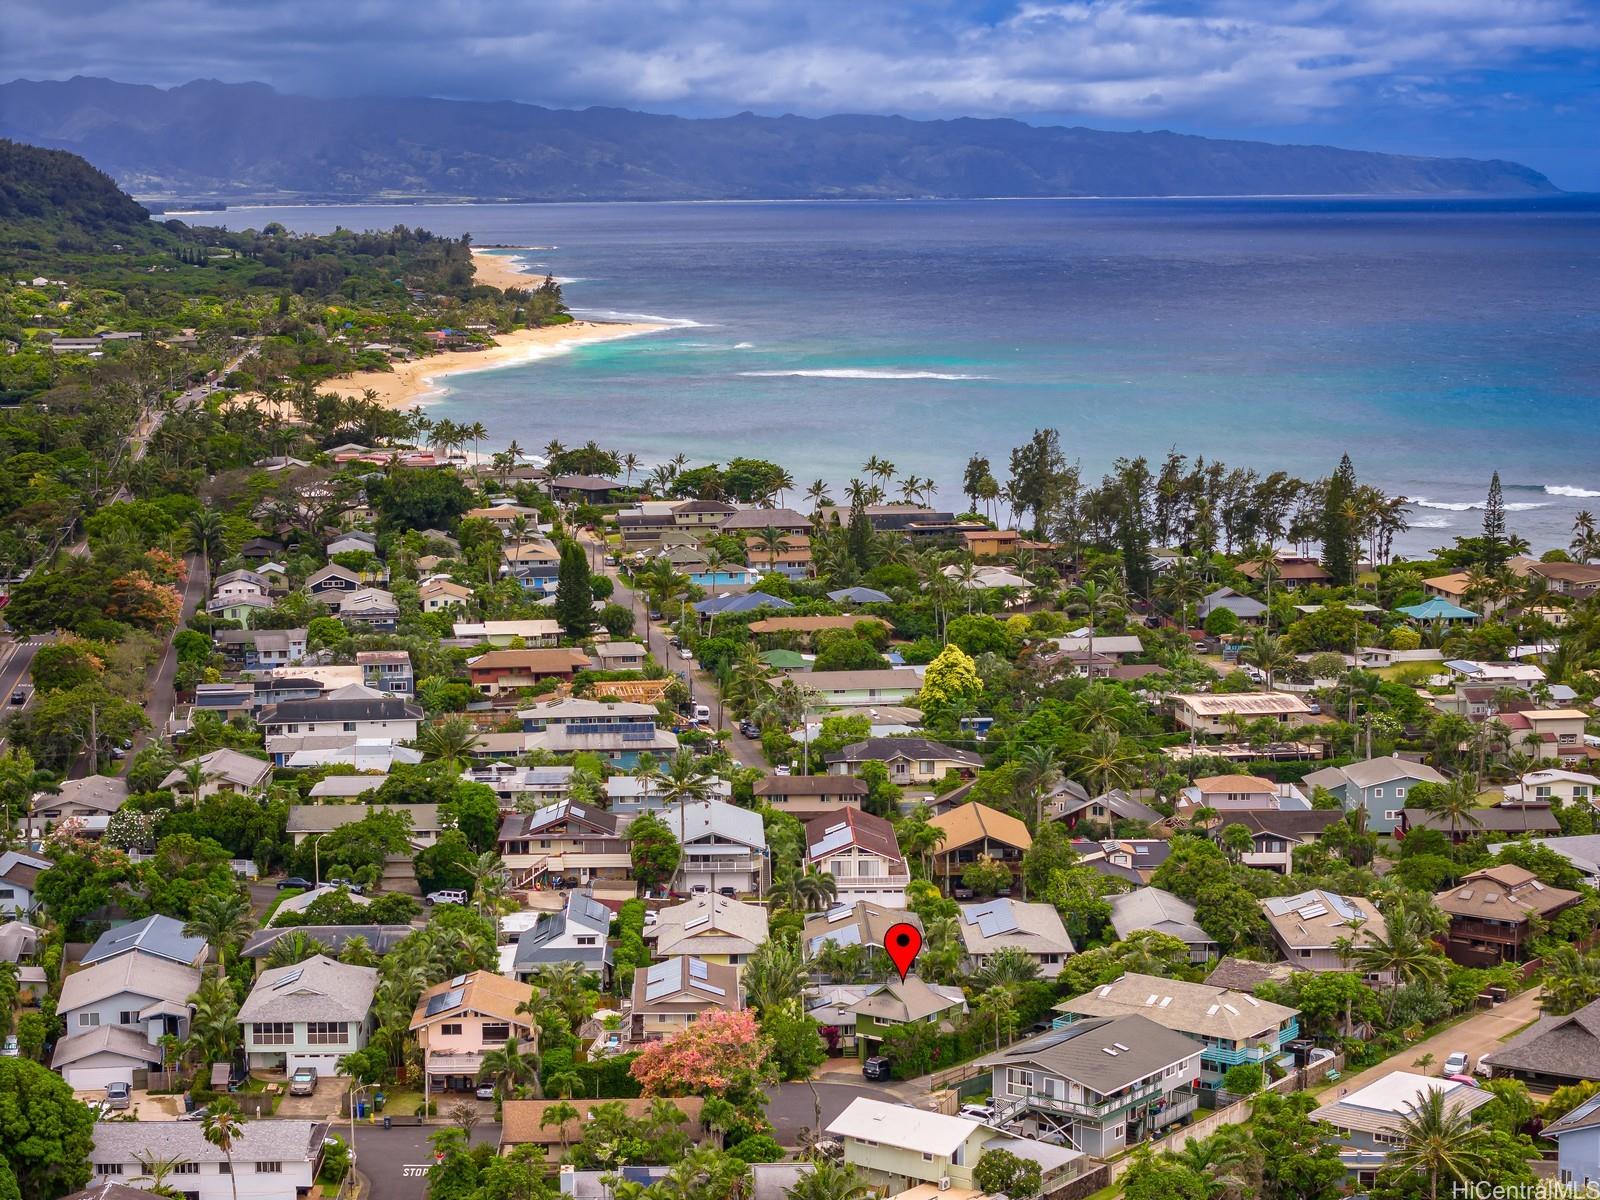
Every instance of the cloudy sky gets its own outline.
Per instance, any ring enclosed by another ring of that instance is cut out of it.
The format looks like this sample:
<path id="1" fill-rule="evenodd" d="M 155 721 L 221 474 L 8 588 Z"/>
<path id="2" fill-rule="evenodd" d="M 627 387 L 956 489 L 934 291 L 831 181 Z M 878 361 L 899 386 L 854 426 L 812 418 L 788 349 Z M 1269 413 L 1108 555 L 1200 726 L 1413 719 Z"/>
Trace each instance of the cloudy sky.
<path id="1" fill-rule="evenodd" d="M 301 0 L 72 0 L 10 0 L 0 51 L 0 78 L 62 78 L 84 73 L 167 86 L 201 77 L 270 83 L 281 90 L 315 95 L 382 94 L 519 100 L 564 108 L 601 104 L 691 115 L 870 112 L 926 117 L 1008 115 L 1039 124 L 1065 123 L 1336 144 L 1377 150 L 1517 159 L 1544 171 L 1563 187 L 1600 190 L 1600 0 L 901 0 Z"/>

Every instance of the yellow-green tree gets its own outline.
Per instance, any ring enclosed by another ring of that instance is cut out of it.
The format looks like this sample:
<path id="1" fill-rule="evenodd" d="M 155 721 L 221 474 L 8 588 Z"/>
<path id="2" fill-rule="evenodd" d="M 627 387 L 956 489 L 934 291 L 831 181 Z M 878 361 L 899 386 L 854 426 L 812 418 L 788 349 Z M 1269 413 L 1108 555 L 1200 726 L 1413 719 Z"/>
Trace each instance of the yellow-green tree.
<path id="1" fill-rule="evenodd" d="M 972 657 L 952 642 L 927 666 L 918 704 L 926 713 L 973 700 L 983 692 L 983 684 Z"/>

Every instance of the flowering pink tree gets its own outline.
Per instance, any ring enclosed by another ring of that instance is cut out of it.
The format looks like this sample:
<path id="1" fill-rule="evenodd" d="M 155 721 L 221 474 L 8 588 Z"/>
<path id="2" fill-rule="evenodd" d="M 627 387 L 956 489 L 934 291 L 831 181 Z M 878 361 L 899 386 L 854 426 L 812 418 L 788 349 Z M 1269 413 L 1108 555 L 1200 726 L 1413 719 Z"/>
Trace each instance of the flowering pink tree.
<path id="1" fill-rule="evenodd" d="M 635 1059 L 629 1071 L 640 1084 L 643 1096 L 720 1095 L 743 1110 L 774 1074 L 769 1064 L 771 1045 L 761 1034 L 755 1015 L 748 1010 L 733 1012 L 717 1010 L 705 1014 L 678 1034 L 647 1046 Z"/>

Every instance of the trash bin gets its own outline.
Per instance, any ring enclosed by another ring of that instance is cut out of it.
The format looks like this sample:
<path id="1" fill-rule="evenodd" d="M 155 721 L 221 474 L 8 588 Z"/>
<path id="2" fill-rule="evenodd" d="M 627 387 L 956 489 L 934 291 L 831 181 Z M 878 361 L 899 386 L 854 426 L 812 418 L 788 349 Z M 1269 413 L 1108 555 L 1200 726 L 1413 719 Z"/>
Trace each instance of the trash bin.
<path id="1" fill-rule="evenodd" d="M 386 1095 L 380 1091 L 374 1094 L 374 1101 L 375 1111 L 379 1113 L 384 1112 L 386 1104 Z"/>
<path id="2" fill-rule="evenodd" d="M 364 1099 L 357 1102 L 357 1114 L 358 1119 L 365 1119 L 367 1112 L 367 1105 Z"/>
<path id="3" fill-rule="evenodd" d="M 391 1119 L 387 1114 L 383 1118 L 383 1127 L 386 1131 L 392 1127 Z"/>

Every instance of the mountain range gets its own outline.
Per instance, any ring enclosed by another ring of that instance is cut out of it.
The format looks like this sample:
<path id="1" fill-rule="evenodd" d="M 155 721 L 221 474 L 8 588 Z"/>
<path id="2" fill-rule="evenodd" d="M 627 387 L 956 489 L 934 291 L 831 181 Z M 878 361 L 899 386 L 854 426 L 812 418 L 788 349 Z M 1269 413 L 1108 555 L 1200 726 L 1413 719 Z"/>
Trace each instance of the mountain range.
<path id="1" fill-rule="evenodd" d="M 59 82 L 14 81 L 0 86 L 0 136 L 74 152 L 110 174 L 129 192 L 144 199 L 326 201 L 442 198 L 525 201 L 1088 196 L 1540 194 L 1559 191 L 1545 176 L 1516 162 L 1393 155 L 1312 145 L 1280 145 L 1158 132 L 1110 132 L 997 119 L 916 120 L 872 115 L 688 118 L 597 107 L 574 112 L 514 102 L 472 102 L 422 98 L 323 99 L 283 94 L 263 84 L 200 80 L 169 89 L 82 76 Z"/>

